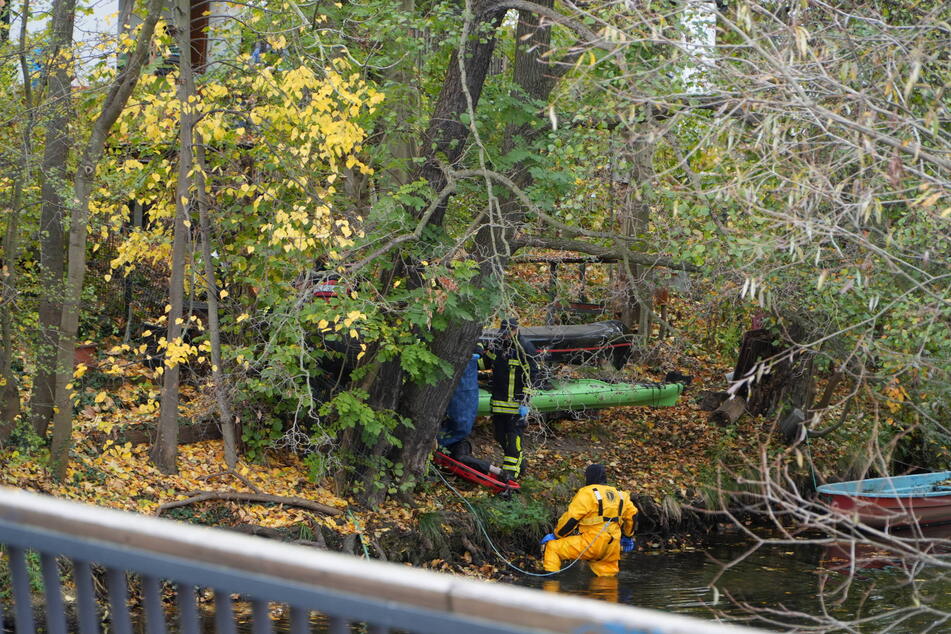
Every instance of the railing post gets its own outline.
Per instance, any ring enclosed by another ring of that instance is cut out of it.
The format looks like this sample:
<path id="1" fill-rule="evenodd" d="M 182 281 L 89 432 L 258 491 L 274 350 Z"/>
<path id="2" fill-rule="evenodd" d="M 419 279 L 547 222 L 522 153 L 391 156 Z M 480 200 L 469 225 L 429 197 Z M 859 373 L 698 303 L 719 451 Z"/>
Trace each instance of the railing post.
<path id="1" fill-rule="evenodd" d="M 347 634 L 347 630 L 349 629 L 347 621 L 340 617 L 331 616 L 329 620 L 329 628 L 328 630 L 329 634 Z"/>
<path id="2" fill-rule="evenodd" d="M 219 589 L 215 589 L 215 617 L 217 634 L 236 634 L 233 607 L 230 594 Z"/>
<path id="3" fill-rule="evenodd" d="M 35 630 L 32 607 L 32 597 L 29 576 L 26 561 L 26 552 L 21 548 L 13 546 L 8 546 L 8 556 L 12 578 L 16 632 L 20 634 L 33 634 Z"/>
<path id="4" fill-rule="evenodd" d="M 111 630 L 117 634 L 132 634 L 131 623 L 128 607 L 128 598 L 126 574 L 124 570 L 109 568 L 107 572 L 107 580 L 109 600 L 111 611 Z"/>
<path id="5" fill-rule="evenodd" d="M 46 626 L 49 634 L 66 634 L 66 627 L 65 608 L 61 591 L 59 572 L 55 554 L 41 553 L 41 567 L 46 605 L 45 606 Z"/>
<path id="6" fill-rule="evenodd" d="M 269 609 L 269 603 L 265 600 L 257 599 L 252 602 L 253 634 L 272 634 L 272 630 Z"/>
<path id="7" fill-rule="evenodd" d="M 79 627 L 81 634 L 99 634 L 100 624 L 96 599 L 92 581 L 92 573 L 90 563 L 79 560 L 73 560 L 73 577 L 77 593 Z"/>
<path id="8" fill-rule="evenodd" d="M 151 576 L 142 575 L 142 586 L 145 614 L 146 630 L 147 634 L 166 634 L 165 611 L 162 603 L 161 588 L 161 580 Z"/>
<path id="9" fill-rule="evenodd" d="M 310 611 L 297 606 L 291 606 L 291 634 L 309 634 L 310 630 Z"/>
<path id="10" fill-rule="evenodd" d="M 199 617 L 195 597 L 195 587 L 184 583 L 177 583 L 177 599 L 179 614 L 179 625 L 180 631 L 184 634 L 199 634 Z"/>

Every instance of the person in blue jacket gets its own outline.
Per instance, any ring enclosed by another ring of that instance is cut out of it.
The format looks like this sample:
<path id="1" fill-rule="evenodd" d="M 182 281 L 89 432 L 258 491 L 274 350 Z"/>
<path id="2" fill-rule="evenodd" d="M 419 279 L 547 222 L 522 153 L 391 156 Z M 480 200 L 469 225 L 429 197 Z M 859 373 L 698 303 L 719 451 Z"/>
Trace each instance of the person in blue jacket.
<path id="1" fill-rule="evenodd" d="M 472 355 L 464 370 L 452 395 L 443 421 L 438 439 L 439 445 L 451 454 L 471 433 L 477 414 L 479 397 L 478 376 L 478 361 L 481 355 L 481 347 Z"/>

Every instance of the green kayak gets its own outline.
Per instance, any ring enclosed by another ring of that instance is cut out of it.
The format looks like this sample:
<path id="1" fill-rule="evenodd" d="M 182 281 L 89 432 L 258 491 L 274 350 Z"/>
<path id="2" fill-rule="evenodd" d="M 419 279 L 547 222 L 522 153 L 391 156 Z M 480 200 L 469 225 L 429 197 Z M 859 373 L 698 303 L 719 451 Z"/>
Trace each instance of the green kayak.
<path id="1" fill-rule="evenodd" d="M 533 411 L 544 412 L 596 409 L 611 407 L 637 405 L 660 407 L 674 406 L 684 389 L 684 385 L 680 383 L 609 383 L 588 378 L 556 384 L 553 389 L 535 392 L 531 397 L 530 404 Z M 480 389 L 478 415 L 490 415 L 490 396 L 488 392 Z"/>

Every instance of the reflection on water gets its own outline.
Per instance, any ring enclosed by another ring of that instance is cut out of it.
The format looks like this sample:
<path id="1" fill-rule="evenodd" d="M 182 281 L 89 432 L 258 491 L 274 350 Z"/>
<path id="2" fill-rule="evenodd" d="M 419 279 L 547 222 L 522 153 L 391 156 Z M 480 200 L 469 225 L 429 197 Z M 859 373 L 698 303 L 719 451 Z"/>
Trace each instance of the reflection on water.
<path id="1" fill-rule="evenodd" d="M 891 632 L 943 631 L 934 616 L 897 623 L 900 613 L 914 605 L 916 591 L 922 603 L 951 612 L 951 582 L 934 567 L 908 567 L 895 554 L 879 547 L 863 545 L 853 548 L 851 543 L 825 544 L 765 545 L 751 552 L 750 541 L 737 535 L 718 535 L 703 548 L 623 554 L 620 574 L 614 581 L 595 578 L 585 566 L 577 566 L 552 578 L 525 578 L 521 585 L 705 618 L 745 621 L 751 610 L 764 609 L 817 614 L 825 610 L 831 617 L 850 622 L 860 617 L 894 614 Z M 923 534 L 895 535 L 916 542 L 919 549 L 928 550 L 951 567 L 949 542 L 944 539 L 951 535 L 951 526 L 929 529 Z M 861 631 L 877 632 L 886 624 L 878 621 Z M 920 585 L 913 591 L 907 581 L 914 578 Z M 710 585 L 714 580 L 719 593 L 718 602 Z M 805 623 L 786 618 L 785 623 Z"/>
<path id="2" fill-rule="evenodd" d="M 601 577 L 590 575 L 585 591 L 581 593 L 588 597 L 615 603 L 621 602 L 619 591 L 619 582 L 617 577 Z M 542 587 L 545 591 L 557 593 L 562 592 L 560 580 L 548 578 L 543 581 Z"/>

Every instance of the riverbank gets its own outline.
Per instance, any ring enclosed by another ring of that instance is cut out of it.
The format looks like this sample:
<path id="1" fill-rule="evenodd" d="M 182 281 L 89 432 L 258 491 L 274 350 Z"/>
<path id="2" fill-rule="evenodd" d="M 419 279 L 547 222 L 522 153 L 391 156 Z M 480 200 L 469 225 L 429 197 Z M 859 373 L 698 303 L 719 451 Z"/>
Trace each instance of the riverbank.
<path id="1" fill-rule="evenodd" d="M 147 368 L 135 365 L 116 380 L 99 369 L 88 374 L 74 431 L 73 457 L 66 480 L 58 484 L 48 477 L 43 447 L 22 447 L 4 452 L 0 483 L 85 502 L 208 525 L 371 557 L 485 578 L 506 579 L 512 572 L 495 550 L 520 568 L 537 569 L 538 539 L 549 531 L 581 482 L 581 472 L 591 461 L 606 464 L 611 482 L 630 492 L 639 512 L 638 542 L 640 550 L 659 550 L 699 542 L 722 519 L 710 514 L 718 468 L 742 470 L 747 459 L 762 450 L 785 451 L 771 436 L 769 422 L 747 417 L 727 428 L 711 424 L 697 402 L 700 391 L 723 388 L 725 367 L 707 359 L 679 356 L 676 363 L 629 366 L 619 373 L 608 368 L 566 368 L 562 372 L 610 374 L 612 380 L 660 380 L 668 370 L 678 369 L 694 376 L 693 384 L 673 408 L 613 408 L 561 418 L 532 417 L 526 437 L 526 469 L 522 493 L 510 499 L 499 498 L 482 489 L 447 476 L 451 488 L 433 471 L 411 497 L 392 499 L 373 509 L 361 508 L 351 496 L 334 494 L 332 480 L 312 481 L 306 465 L 291 451 L 276 448 L 261 453 L 256 461 L 242 460 L 234 471 L 225 470 L 220 440 L 213 439 L 214 425 L 193 424 L 183 436 L 178 475 L 163 475 L 149 463 L 149 425 L 155 414 L 140 404 L 150 399 L 154 388 Z M 471 438 L 476 455 L 501 464 L 501 452 L 491 437 L 491 421 L 480 418 Z M 188 390 L 181 411 L 182 419 L 200 421 L 214 410 L 203 390 Z M 830 446 L 814 448 L 823 460 L 835 460 Z"/>

